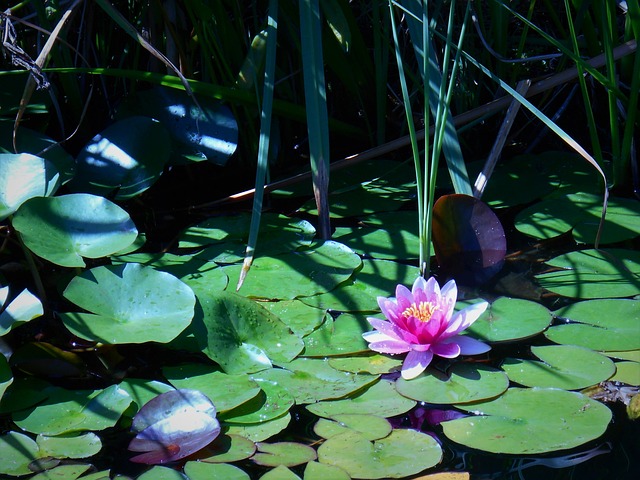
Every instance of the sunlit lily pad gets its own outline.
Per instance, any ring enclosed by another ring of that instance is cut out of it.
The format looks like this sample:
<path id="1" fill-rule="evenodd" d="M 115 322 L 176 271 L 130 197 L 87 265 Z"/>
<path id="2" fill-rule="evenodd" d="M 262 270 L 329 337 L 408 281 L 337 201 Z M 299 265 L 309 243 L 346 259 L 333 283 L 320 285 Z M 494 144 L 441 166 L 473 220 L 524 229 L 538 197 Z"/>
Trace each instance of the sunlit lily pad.
<path id="1" fill-rule="evenodd" d="M 557 294 L 569 297 L 582 298 L 605 298 L 628 297 L 640 294 L 640 252 L 632 250 L 616 249 L 606 250 L 582 250 L 560 255 L 546 262 L 549 266 L 561 268 L 560 270 L 542 274 L 536 276 L 540 286 Z"/>
<path id="2" fill-rule="evenodd" d="M 228 424 L 253 424 L 268 421 L 285 415 L 294 404 L 294 397 L 287 389 L 272 381 L 260 378 L 260 373 L 251 375 L 251 379 L 257 383 L 261 388 L 261 392 L 251 400 L 228 412 L 221 418 Z"/>
<path id="3" fill-rule="evenodd" d="M 170 274 L 136 264 L 125 264 L 116 266 L 106 266 L 93 268 L 72 279 L 63 294 L 69 301 L 92 313 L 66 313 L 60 315 L 66 327 L 80 337 L 112 344 L 121 343 L 140 343 L 151 341 L 165 343 L 176 337 L 190 322 L 194 315 L 195 295 L 188 286 Z"/>
<path id="4" fill-rule="evenodd" d="M 525 454 L 535 454 L 570 449 L 600 437 L 606 430 L 612 417 L 611 410 L 602 404 L 579 393 L 556 389 L 533 388 L 529 389 L 512 388 L 496 399 L 458 407 L 480 416 L 465 417 L 442 423 L 444 433 L 449 439 L 466 446 L 490 452 L 520 455 Z"/>
<path id="5" fill-rule="evenodd" d="M 472 334 L 474 338 L 493 343 L 497 342 L 521 340 L 535 335 L 541 332 L 550 325 L 552 318 L 551 312 L 546 308 L 538 303 L 521 299 L 502 297 L 490 304 L 488 309 L 466 331 Z"/>
<path id="6" fill-rule="evenodd" d="M 27 435 L 13 431 L 0 436 L 0 457 L 3 461 L 0 464 L 0 473 L 5 475 L 18 476 L 33 473 L 29 466 L 35 459 L 39 458 L 39 448 L 36 442 Z"/>
<path id="7" fill-rule="evenodd" d="M 396 371 L 400 371 L 403 361 L 402 359 L 396 358 L 386 355 L 379 354 L 371 352 L 371 354 L 364 356 L 330 358 L 329 363 L 334 369 L 358 373 L 380 374 L 389 373 Z"/>
<path id="8" fill-rule="evenodd" d="M 7 302 L 9 291 L 9 287 L 4 287 L 0 289 L 0 336 L 5 334 L 13 328 L 21 324 L 43 315 L 44 311 L 41 301 L 27 289 L 22 290 L 19 294 L 8 303 Z"/>
<path id="9" fill-rule="evenodd" d="M 325 357 L 336 356 L 369 351 L 368 344 L 363 338 L 362 334 L 370 330 L 371 327 L 364 316 L 357 316 L 346 314 L 342 314 L 334 321 L 329 315 L 326 319 L 323 325 L 304 338 L 305 349 L 301 355 L 311 357 Z"/>
<path id="10" fill-rule="evenodd" d="M 455 363 L 447 374 L 428 368 L 425 373 L 413 380 L 397 379 L 396 386 L 399 393 L 410 398 L 420 401 L 437 404 L 444 404 L 467 403 L 495 397 L 501 394 L 508 388 L 509 378 L 501 371 L 484 365 L 472 363 Z"/>
<path id="11" fill-rule="evenodd" d="M 350 480 L 351 477 L 341 468 L 331 465 L 317 462 L 316 460 L 312 462 L 308 462 L 304 471 L 304 480 L 324 480 L 328 479 L 337 480 Z"/>
<path id="12" fill-rule="evenodd" d="M 234 425 L 226 425 L 225 430 L 228 435 L 238 435 L 248 439 L 254 442 L 258 442 L 266 440 L 281 432 L 283 430 L 288 426 L 291 420 L 291 416 L 288 412 L 286 415 L 264 422 L 254 424 Z"/>
<path id="13" fill-rule="evenodd" d="M 122 208 L 102 197 L 86 194 L 73 194 L 56 197 L 37 197 L 26 201 L 13 217 L 13 226 L 21 235 L 26 246 L 37 255 L 55 264 L 67 267 L 84 267 L 85 263 L 82 257 L 97 258 L 109 255 L 128 247 L 136 239 L 138 232 L 130 217 Z"/>
<path id="14" fill-rule="evenodd" d="M 545 332 L 545 336 L 556 343 L 572 345 L 578 345 L 598 351 L 635 350 L 640 348 L 640 301 L 636 300 L 616 299 L 599 299 L 579 302 L 560 309 L 554 312 L 556 316 L 570 320 L 575 323 L 562 324 L 553 326 Z"/>
<path id="15" fill-rule="evenodd" d="M 92 466 L 88 464 L 70 464 L 68 465 L 59 465 L 53 468 L 48 469 L 29 478 L 32 480 L 47 480 L 52 478 L 68 480 L 75 480 L 82 476 L 86 472 L 90 470 Z"/>
<path id="16" fill-rule="evenodd" d="M 416 404 L 416 402 L 399 394 L 394 386 L 394 383 L 386 380 L 381 380 L 360 393 L 350 397 L 340 400 L 329 400 L 311 404 L 306 406 L 307 410 L 316 415 L 327 418 L 345 414 L 369 414 L 387 418 L 403 414 L 412 409 Z"/>
<path id="17" fill-rule="evenodd" d="M 334 288 L 343 281 L 347 280 L 361 263 L 360 257 L 347 247 L 334 241 L 327 241 L 323 243 L 314 244 L 310 248 L 272 257 L 256 257 L 242 287 L 240 293 L 247 296 L 274 299 L 291 299 L 302 296 L 308 296 L 326 292 Z M 230 278 L 232 285 L 236 283 L 241 271 L 242 265 L 233 265 L 223 268 Z"/>
<path id="18" fill-rule="evenodd" d="M 230 292 L 221 292 L 211 297 L 211 302 L 205 306 L 204 321 L 207 331 L 207 337 L 198 339 L 202 344 L 205 353 L 222 367 L 229 374 L 251 373 L 270 368 L 273 362 L 287 362 L 293 359 L 303 348 L 302 340 L 298 337 L 274 315 L 252 300 Z"/>
<path id="19" fill-rule="evenodd" d="M 316 452 L 311 446 L 293 442 L 265 443 L 257 443 L 257 452 L 251 459 L 259 465 L 266 466 L 275 467 L 279 465 L 292 466 L 303 464 L 316 459 Z"/>
<path id="20" fill-rule="evenodd" d="M 615 363 L 616 369 L 616 373 L 609 380 L 613 382 L 619 382 L 633 386 L 640 386 L 640 362 L 624 361 Z"/>
<path id="21" fill-rule="evenodd" d="M 100 438 L 95 434 L 91 432 L 80 434 L 76 434 L 60 436 L 54 436 L 38 435 L 35 440 L 40 449 L 40 455 L 56 458 L 69 458 L 76 459 L 87 458 L 96 454 L 101 450 L 102 446 Z"/>
<path id="22" fill-rule="evenodd" d="M 137 480 L 187 480 L 185 475 L 172 468 L 168 467 L 160 466 L 154 466 L 137 477 Z M 104 479 L 100 478 L 96 478 L 95 480 L 105 480 L 111 477 L 107 474 Z"/>
<path id="23" fill-rule="evenodd" d="M 568 390 L 575 390 L 582 389 L 608 379 L 613 375 L 616 370 L 614 363 L 607 357 L 589 349 L 572 345 L 554 345 L 550 346 L 531 346 L 531 352 L 541 361 L 507 358 L 501 366 L 512 381 L 530 387 L 560 388 Z"/>
<path id="24" fill-rule="evenodd" d="M 136 378 L 126 378 L 118 385 L 128 393 L 136 405 L 135 411 L 139 410 L 144 405 L 154 398 L 163 393 L 174 390 L 176 389 L 170 385 L 158 381 Z"/>
<path id="25" fill-rule="evenodd" d="M 237 435 L 225 435 L 219 436 L 201 452 L 204 455 L 198 455 L 200 461 L 212 463 L 223 463 L 239 461 L 250 457 L 255 453 L 256 447 L 254 442 L 244 437 Z"/>
<path id="26" fill-rule="evenodd" d="M 364 414 L 340 414 L 332 417 L 331 420 L 321 418 L 314 426 L 314 433 L 321 437 L 326 439 L 350 431 L 355 431 L 363 435 L 366 439 L 371 441 L 380 439 L 389 435 L 392 431 L 392 427 L 388 420 L 379 416 Z"/>
<path id="27" fill-rule="evenodd" d="M 185 464 L 184 468 L 184 472 L 188 477 L 189 480 L 250 480 L 249 475 L 239 468 L 233 465 L 224 463 L 220 464 L 195 461 L 190 461 Z"/>
<path id="28" fill-rule="evenodd" d="M 330 367 L 327 360 L 304 358 L 299 358 L 285 365 L 286 369 L 280 368 L 269 369 L 260 373 L 261 378 L 276 382 L 294 395 L 297 404 L 315 403 L 321 400 L 341 398 L 366 386 L 376 381 L 378 377 L 373 375 L 360 374 L 356 375 L 349 372 L 341 372 Z"/>
<path id="29" fill-rule="evenodd" d="M 320 462 L 340 467 L 347 472 L 352 478 L 367 479 L 392 478 L 402 478 L 418 473 L 439 463 L 442 457 L 442 451 L 436 440 L 429 435 L 412 430 L 397 429 L 385 438 L 372 442 L 359 433 L 353 432 L 344 433 L 327 439 L 318 449 L 318 458 Z"/>
<path id="30" fill-rule="evenodd" d="M 9 153 L 0 153 L 0 220 L 3 220 L 11 215 L 27 200 L 31 198 L 52 195 L 58 186 L 60 179 L 57 169 L 49 162 L 37 156 L 26 153 L 15 154 Z"/>
<path id="31" fill-rule="evenodd" d="M 263 302 L 262 306 L 277 316 L 297 335 L 301 337 L 309 334 L 322 324 L 327 314 L 324 310 L 308 306 L 300 300 L 286 300 L 274 302 Z"/>

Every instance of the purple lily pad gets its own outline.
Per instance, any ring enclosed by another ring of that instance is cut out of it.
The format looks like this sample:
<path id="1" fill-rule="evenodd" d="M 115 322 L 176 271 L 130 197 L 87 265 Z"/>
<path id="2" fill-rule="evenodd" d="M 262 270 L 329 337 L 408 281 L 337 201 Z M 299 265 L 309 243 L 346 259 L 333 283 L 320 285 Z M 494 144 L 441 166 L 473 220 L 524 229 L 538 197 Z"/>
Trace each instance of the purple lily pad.
<path id="1" fill-rule="evenodd" d="M 146 403 L 133 418 L 132 430 L 138 434 L 132 440 L 128 447 L 130 451 L 139 452 L 146 452 L 129 459 L 134 463 L 163 464 L 184 458 L 198 451 L 210 443 L 219 435 L 221 428 L 216 416 L 216 409 L 210 399 L 200 391 L 185 389 L 178 389 L 161 394 Z"/>

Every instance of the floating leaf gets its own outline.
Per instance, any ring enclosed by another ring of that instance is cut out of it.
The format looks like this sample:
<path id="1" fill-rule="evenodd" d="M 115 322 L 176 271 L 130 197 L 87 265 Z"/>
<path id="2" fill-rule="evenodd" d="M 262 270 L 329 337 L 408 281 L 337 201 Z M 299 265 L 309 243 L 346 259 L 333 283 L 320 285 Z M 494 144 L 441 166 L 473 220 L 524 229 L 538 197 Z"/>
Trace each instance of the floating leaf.
<path id="1" fill-rule="evenodd" d="M 461 283 L 468 284 L 482 283 L 492 277 L 502 268 L 506 251 L 506 240 L 503 228 L 498 218 L 487 205 L 472 196 L 460 194 L 442 195 L 433 206 L 433 226 L 432 239 L 436 257 L 441 268 Z"/>
<path id="2" fill-rule="evenodd" d="M 256 447 L 255 443 L 244 437 L 236 435 L 225 435 L 219 436 L 207 447 L 201 452 L 207 456 L 199 456 L 199 461 L 214 463 L 223 463 L 239 461 L 249 458 L 255 453 Z"/>
<path id="3" fill-rule="evenodd" d="M 288 412 L 286 415 L 268 421 L 255 424 L 231 425 L 226 426 L 226 432 L 230 435 L 238 435 L 255 442 L 263 441 L 279 433 L 287 427 L 291 420 L 291 416 Z"/>
<path id="4" fill-rule="evenodd" d="M 640 348 L 640 301 L 623 299 L 599 299 L 579 302 L 560 309 L 554 312 L 556 316 L 570 320 L 575 323 L 562 324 L 553 326 L 545 332 L 545 336 L 553 342 L 562 344 L 577 345 L 599 351 L 618 350 L 635 350 Z"/>
<path id="5" fill-rule="evenodd" d="M 324 480 L 328 479 L 337 480 L 350 480 L 351 477 L 342 469 L 335 466 L 317 462 L 317 461 L 307 462 L 304 472 L 304 480 Z"/>
<path id="6" fill-rule="evenodd" d="M 309 446 L 298 443 L 291 442 L 265 443 L 257 443 L 257 452 L 251 459 L 259 465 L 273 467 L 280 465 L 288 466 L 293 466 L 303 464 L 316 459 L 316 453 L 314 449 Z"/>
<path id="7" fill-rule="evenodd" d="M 616 370 L 614 363 L 607 357 L 589 349 L 572 345 L 554 345 L 550 346 L 532 346 L 530 352 L 542 361 L 538 361 L 508 358 L 503 362 L 502 367 L 512 381 L 528 387 L 558 388 L 572 390 L 582 389 L 608 379 L 613 375 Z"/>
<path id="8" fill-rule="evenodd" d="M 372 442 L 368 441 L 364 436 L 355 432 L 344 433 L 327 439 L 318 449 L 318 458 L 320 462 L 340 467 L 344 470 L 353 478 L 369 479 L 390 478 L 402 478 L 418 473 L 439 463 L 442 457 L 442 451 L 436 440 L 429 435 L 412 430 L 404 430 L 396 429 L 388 437 Z"/>
<path id="9" fill-rule="evenodd" d="M 12 371 L 4 355 L 0 355 L 0 401 L 4 396 L 5 392 L 9 386 L 13 383 L 13 378 Z"/>
<path id="10" fill-rule="evenodd" d="M 220 365 L 228 374 L 251 373 L 271 367 L 271 362 L 289 362 L 303 349 L 303 342 L 296 336 L 274 315 L 253 301 L 236 294 L 225 292 L 221 292 L 211 297 L 211 302 L 205 307 L 204 320 L 207 330 L 207 337 L 201 339 L 206 354 Z"/>
<path id="11" fill-rule="evenodd" d="M 145 191 L 158 180 L 169 158 L 170 144 L 166 129 L 157 121 L 143 116 L 135 116 L 116 122 L 95 136 L 80 152 L 76 160 L 77 168 L 76 174 L 70 185 L 75 191 L 95 194 L 122 200 L 129 199 Z"/>
<path id="12" fill-rule="evenodd" d="M 308 249 L 272 257 L 259 257 L 254 260 L 251 270 L 242 287 L 242 293 L 247 296 L 274 299 L 291 299 L 302 296 L 308 296 L 326 292 L 334 288 L 342 282 L 348 279 L 361 264 L 360 258 L 349 248 L 339 243 L 332 241 L 327 241 L 323 243 L 313 245 Z M 232 280 L 238 278 L 243 265 L 233 265 L 223 268 Z"/>
<path id="13" fill-rule="evenodd" d="M 616 373 L 609 380 L 612 382 L 619 382 L 634 386 L 640 386 L 640 362 L 624 361 L 615 363 L 616 369 Z"/>
<path id="14" fill-rule="evenodd" d="M 66 327 L 79 337 L 111 344 L 124 343 L 141 343 L 151 341 L 166 343 L 176 337 L 190 322 L 194 315 L 195 296 L 193 292 L 186 284 L 169 274 L 136 264 L 96 267 L 73 278 L 63 293 L 66 298 L 78 306 L 93 313 L 65 313 L 60 315 Z"/>
<path id="15" fill-rule="evenodd" d="M 188 480 L 185 475 L 177 471 L 172 468 L 160 466 L 154 466 L 145 472 L 141 475 L 137 477 L 137 480 Z M 108 474 L 105 478 L 105 480 L 109 478 Z"/>
<path id="16" fill-rule="evenodd" d="M 286 301 L 268 302 L 263 302 L 262 306 L 280 318 L 294 333 L 300 337 L 304 337 L 312 332 L 323 323 L 327 315 L 324 310 L 308 306 L 300 300 L 284 300 Z"/>
<path id="17" fill-rule="evenodd" d="M 332 420 L 324 419 L 320 419 L 314 426 L 314 433 L 323 438 L 327 439 L 340 434 L 350 431 L 355 431 L 363 435 L 366 439 L 371 441 L 380 439 L 389 435 L 392 430 L 391 424 L 384 418 L 379 416 L 364 414 L 340 414 L 332 417 Z"/>
<path id="18" fill-rule="evenodd" d="M 216 438 L 220 432 L 220 425 L 216 417 L 216 410 L 212 402 L 203 394 L 196 390 L 179 389 L 164 393 L 156 397 L 143 406 L 133 419 L 132 428 L 137 434 L 129 444 L 129 450 L 144 453 L 134 456 L 129 460 L 139 463 L 153 464 L 171 462 L 188 456 L 204 447 Z"/>
<path id="19" fill-rule="evenodd" d="M 363 316 L 355 316 L 347 314 L 342 314 L 334 321 L 329 315 L 322 326 L 304 338 L 305 347 L 302 355 L 310 357 L 326 357 L 343 355 L 369 351 L 368 344 L 361 335 L 370 330 L 371 326 Z"/>
<path id="20" fill-rule="evenodd" d="M 44 313 L 41 301 L 26 289 L 25 289 L 7 304 L 6 301 L 8 296 L 9 288 L 4 287 L 0 289 L 0 336 L 5 334 L 14 327 L 38 317 Z"/>
<path id="21" fill-rule="evenodd" d="M 557 294 L 569 297 L 580 298 L 604 298 L 627 297 L 640 294 L 640 252 L 631 250 L 617 249 L 606 250 L 582 250 L 560 255 L 546 262 L 550 266 L 561 269 L 536 276 L 540 286 Z"/>
<path id="22" fill-rule="evenodd" d="M 0 153 L 0 221 L 12 215 L 27 200 L 31 198 L 52 195 L 58 187 L 59 181 L 59 175 L 57 169 L 49 162 L 39 157 L 26 153 L 15 154 L 9 153 Z"/>
<path id="23" fill-rule="evenodd" d="M 126 248 L 136 239 L 138 232 L 129 216 L 122 208 L 102 197 L 86 194 L 72 194 L 52 198 L 46 197 L 37 197 L 26 201 L 14 215 L 13 226 L 21 235 L 26 246 L 37 255 L 55 264 L 67 267 L 85 267 L 82 257 L 95 258 L 106 256 Z"/>
<path id="24" fill-rule="evenodd" d="M 474 338 L 493 343 L 497 342 L 521 340 L 531 337 L 541 332 L 549 326 L 552 320 L 552 314 L 548 309 L 537 303 L 527 300 L 502 297 L 490 304 L 488 308 L 466 331 L 472 334 Z"/>
<path id="25" fill-rule="evenodd" d="M 288 390 L 277 383 L 269 380 L 261 379 L 258 374 L 251 375 L 251 379 L 257 383 L 261 389 L 261 393 L 250 401 L 227 413 L 223 418 L 226 423 L 231 424 L 253 424 L 268 421 L 285 415 L 294 404 L 294 397 Z"/>
<path id="26" fill-rule="evenodd" d="M 28 436 L 18 432 L 10 431 L 0 437 L 0 458 L 2 458 L 0 465 L 0 473 L 5 475 L 18 476 L 33 473 L 29 466 L 35 459 L 39 458 L 39 448 L 36 442 Z"/>
<path id="27" fill-rule="evenodd" d="M 237 467 L 229 464 L 218 464 L 203 462 L 190 461 L 185 464 L 184 469 L 184 473 L 188 476 L 189 480 L 250 480 L 249 475 Z"/>
<path id="28" fill-rule="evenodd" d="M 17 348 L 11 357 L 11 363 L 13 367 L 31 375 L 35 375 L 50 378 L 62 378 L 66 377 L 75 378 L 82 378 L 87 375 L 88 370 L 86 361 L 74 352 L 66 351 L 46 342 L 29 342 Z"/>
<path id="29" fill-rule="evenodd" d="M 294 473 L 287 467 L 283 465 L 278 465 L 260 477 L 260 480 L 301 480 L 301 478 Z"/>
<path id="30" fill-rule="evenodd" d="M 174 390 L 172 386 L 158 381 L 134 378 L 126 378 L 118 385 L 129 394 L 136 406 L 135 410 L 136 412 L 145 404 L 154 398 L 161 394 Z"/>
<path id="31" fill-rule="evenodd" d="M 479 415 L 466 417 L 442 423 L 444 433 L 449 439 L 466 446 L 490 452 L 520 455 L 525 454 L 537 454 L 570 449 L 600 437 L 605 431 L 612 417 L 611 410 L 602 404 L 579 393 L 556 389 L 533 388 L 529 389 L 512 388 L 496 399 L 467 406 L 462 405 L 458 407 Z"/>
<path id="32" fill-rule="evenodd" d="M 101 450 L 102 446 L 100 438 L 95 434 L 91 432 L 80 434 L 75 434 L 60 436 L 54 436 L 38 435 L 35 440 L 40 449 L 40 455 L 63 459 L 68 458 L 76 459 L 87 458 L 96 454 Z"/>
<path id="33" fill-rule="evenodd" d="M 398 379 L 396 383 L 396 388 L 400 394 L 419 401 L 437 404 L 469 403 L 498 396 L 508 388 L 509 380 L 502 371 L 476 363 L 455 363 L 447 374 L 428 368 L 425 373 L 412 380 Z"/>
<path id="34" fill-rule="evenodd" d="M 67 480 L 75 480 L 80 477 L 86 472 L 90 470 L 93 466 L 86 464 L 72 464 L 70 465 L 60 465 L 50 469 L 48 469 L 31 477 L 30 480 L 48 480 L 53 478 Z"/>
<path id="35" fill-rule="evenodd" d="M 389 373 L 401 370 L 403 360 L 372 352 L 366 356 L 330 358 L 329 363 L 334 369 L 356 373 L 361 373 L 380 374 Z"/>

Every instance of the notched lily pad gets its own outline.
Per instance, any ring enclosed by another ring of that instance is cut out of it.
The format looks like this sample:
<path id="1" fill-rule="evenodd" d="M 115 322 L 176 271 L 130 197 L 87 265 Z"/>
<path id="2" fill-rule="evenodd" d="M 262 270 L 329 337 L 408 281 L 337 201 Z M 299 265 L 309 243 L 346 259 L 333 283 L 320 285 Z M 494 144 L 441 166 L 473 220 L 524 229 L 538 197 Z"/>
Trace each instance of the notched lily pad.
<path id="1" fill-rule="evenodd" d="M 355 431 L 363 435 L 366 439 L 371 441 L 380 439 L 389 435 L 392 431 L 392 427 L 388 420 L 379 416 L 364 414 L 340 414 L 332 417 L 332 419 L 320 419 L 314 426 L 314 433 L 325 439 L 350 431 Z"/>
<path id="2" fill-rule="evenodd" d="M 316 451 L 309 446 L 303 444 L 292 442 L 266 443 L 261 442 L 257 444 L 257 452 L 251 459 L 259 465 L 273 467 L 281 465 L 289 467 L 306 463 L 316 459 Z"/>
<path id="3" fill-rule="evenodd" d="M 302 355 L 309 357 L 327 357 L 336 356 L 369 351 L 367 342 L 363 339 L 362 334 L 370 330 L 370 325 L 363 316 L 357 316 L 346 314 L 342 314 L 336 319 L 327 316 L 323 325 L 304 338 L 305 349 Z"/>

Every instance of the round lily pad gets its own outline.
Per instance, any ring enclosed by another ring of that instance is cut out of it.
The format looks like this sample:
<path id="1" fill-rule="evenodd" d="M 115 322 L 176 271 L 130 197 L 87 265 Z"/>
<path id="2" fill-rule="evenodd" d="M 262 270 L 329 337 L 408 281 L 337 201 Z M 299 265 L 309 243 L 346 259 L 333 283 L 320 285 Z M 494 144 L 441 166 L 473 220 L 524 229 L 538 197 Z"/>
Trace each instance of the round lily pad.
<path id="1" fill-rule="evenodd" d="M 294 397 L 288 390 L 277 383 L 269 380 L 261 379 L 259 373 L 251 375 L 251 379 L 257 383 L 261 389 L 260 394 L 255 397 L 250 401 L 225 414 L 223 420 L 230 424 L 253 424 L 268 421 L 285 415 L 294 404 Z"/>
<path id="2" fill-rule="evenodd" d="M 299 300 L 285 300 L 274 302 L 263 302 L 262 306 L 277 316 L 298 336 L 303 337 L 311 333 L 325 321 L 327 314 L 324 310 L 317 308 L 311 307 Z"/>
<path id="3" fill-rule="evenodd" d="M 91 432 L 87 432 L 82 434 L 76 434 L 61 436 L 54 436 L 38 435 L 35 440 L 40 449 L 40 455 L 63 459 L 68 458 L 76 459 L 85 458 L 95 455 L 101 450 L 102 446 L 100 438 L 95 434 Z"/>
<path id="4" fill-rule="evenodd" d="M 615 363 L 616 369 L 616 373 L 609 380 L 613 382 L 621 382 L 633 386 L 640 386 L 640 363 L 631 361 L 624 361 Z"/>
<path id="5" fill-rule="evenodd" d="M 582 299 L 593 298 L 607 298 L 628 297 L 640 294 L 640 252 L 633 250 L 618 249 L 596 250 L 591 249 L 575 251 L 560 255 L 546 262 L 549 266 L 558 268 L 559 270 L 537 275 L 536 278 L 541 287 L 560 295 Z"/>
<path id="6" fill-rule="evenodd" d="M 458 407 L 476 415 L 457 419 L 442 423 L 444 434 L 450 439 L 460 444 L 488 452 L 521 455 L 537 454 L 573 448 L 600 437 L 605 431 L 612 417 L 611 410 L 602 404 L 582 394 L 559 389 L 530 388 L 532 389 L 512 388 L 496 399 Z"/>
<path id="7" fill-rule="evenodd" d="M 151 341 L 166 343 L 174 338 L 189 325 L 194 314 L 195 296 L 192 290 L 185 284 L 170 274 L 136 264 L 126 264 L 115 266 L 104 266 L 91 269 L 72 279 L 63 294 L 69 301 L 92 313 L 66 313 L 60 315 L 66 327 L 79 337 L 111 344 L 124 343 L 141 343 Z"/>
<path id="8" fill-rule="evenodd" d="M 569 390 L 575 390 L 582 389 L 608 379 L 613 375 L 616 370 L 614 363 L 607 357 L 587 348 L 571 345 L 531 346 L 531 352 L 541 361 L 507 358 L 501 366 L 512 381 L 524 386 L 558 388 Z"/>
<path id="9" fill-rule="evenodd" d="M 549 326 L 552 320 L 552 315 L 550 311 L 540 304 L 527 300 L 502 297 L 490 304 L 488 309 L 465 331 L 472 334 L 474 338 L 493 343 L 498 342 L 520 340 L 531 337 L 541 332 Z"/>
<path id="10" fill-rule="evenodd" d="M 13 328 L 40 316 L 44 314 L 43 306 L 39 298 L 38 298 L 26 289 L 21 292 L 7 304 L 7 300 L 9 292 L 9 287 L 0 288 L 0 335 L 3 335 Z"/>
<path id="11" fill-rule="evenodd" d="M 396 388 L 400 394 L 419 401 L 437 404 L 456 404 L 473 402 L 489 398 L 493 398 L 501 394 L 508 388 L 509 378 L 501 371 L 484 365 L 472 363 L 455 363 L 447 374 L 429 368 L 422 374 L 413 380 L 397 379 Z"/>
<path id="12" fill-rule="evenodd" d="M 288 467 L 303 464 L 316 459 L 316 452 L 311 446 L 293 442 L 267 443 L 261 442 L 257 444 L 257 452 L 251 459 L 259 465 L 273 467 L 283 465 Z"/>
<path id="13" fill-rule="evenodd" d="M 329 365 L 336 369 L 356 373 L 362 373 L 379 374 L 390 373 L 396 371 L 400 371 L 403 361 L 386 355 L 375 354 L 371 354 L 366 356 L 349 357 L 329 358 Z"/>
<path id="14" fill-rule="evenodd" d="M 342 314 L 335 320 L 328 315 L 323 325 L 313 332 L 304 338 L 305 349 L 302 355 L 309 357 L 325 357 L 336 356 L 369 351 L 368 344 L 361 335 L 372 328 L 364 316 L 357 316 L 346 314 Z"/>
<path id="15" fill-rule="evenodd" d="M 578 345 L 598 351 L 619 350 L 634 350 L 640 348 L 640 301 L 623 299 L 599 299 L 579 302 L 557 310 L 554 315 L 576 323 L 561 324 L 551 327 L 545 332 L 545 336 L 553 342 L 561 344 Z"/>
<path id="16" fill-rule="evenodd" d="M 346 432 L 350 430 L 355 431 L 363 435 L 366 439 L 371 441 L 383 438 L 389 435 L 392 430 L 391 424 L 384 418 L 379 416 L 363 414 L 342 414 L 333 416 L 331 420 L 321 418 L 314 426 L 314 432 L 319 436 L 326 439 Z"/>
<path id="17" fill-rule="evenodd" d="M 33 253 L 55 264 L 67 267 L 84 267 L 85 263 L 82 257 L 95 258 L 106 256 L 124 249 L 134 242 L 138 234 L 136 227 L 127 213 L 117 205 L 102 197 L 86 194 L 72 194 L 55 197 L 36 197 L 26 201 L 14 215 L 13 226 L 20 233 L 25 244 Z"/>
<path id="18" fill-rule="evenodd" d="M 220 292 L 211 296 L 204 312 L 204 321 L 207 331 L 207 337 L 198 340 L 203 344 L 205 353 L 222 367 L 228 374 L 252 373 L 271 367 L 272 362 L 287 362 L 293 359 L 303 348 L 302 340 L 296 336 L 275 316 L 254 301 L 230 292 Z"/>
<path id="19" fill-rule="evenodd" d="M 226 425 L 226 433 L 229 435 L 238 435 L 248 439 L 254 442 L 258 442 L 266 440 L 284 430 L 289 424 L 291 420 L 291 415 L 288 413 L 283 416 L 264 422 L 253 424 Z"/>
<path id="20" fill-rule="evenodd" d="M 249 475 L 239 468 L 229 464 L 224 463 L 220 464 L 196 461 L 188 461 L 184 467 L 184 472 L 190 480 L 250 480 Z"/>
<path id="21" fill-rule="evenodd" d="M 342 469 L 335 466 L 317 462 L 317 461 L 307 462 L 304 472 L 304 480 L 324 480 L 328 479 L 337 480 L 350 480 L 351 477 Z"/>
<path id="22" fill-rule="evenodd" d="M 318 458 L 319 462 L 337 466 L 346 471 L 353 479 L 403 478 L 418 473 L 439 463 L 442 457 L 442 451 L 436 440 L 429 435 L 413 430 L 395 429 L 388 437 L 372 442 L 357 432 L 348 432 L 334 436 L 326 440 L 318 449 Z"/>
<path id="23" fill-rule="evenodd" d="M 0 464 L 0 473 L 5 475 L 18 476 L 33 473 L 29 466 L 36 458 L 39 458 L 39 448 L 36 442 L 27 435 L 13 431 L 0 436 L 0 456 L 3 460 Z"/>
<path id="24" fill-rule="evenodd" d="M 256 446 L 254 442 L 244 437 L 237 435 L 229 435 L 225 434 L 219 436 L 201 452 L 204 455 L 199 455 L 199 460 L 204 462 L 215 463 L 223 463 L 239 461 L 250 457 L 256 452 Z"/>

